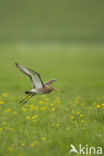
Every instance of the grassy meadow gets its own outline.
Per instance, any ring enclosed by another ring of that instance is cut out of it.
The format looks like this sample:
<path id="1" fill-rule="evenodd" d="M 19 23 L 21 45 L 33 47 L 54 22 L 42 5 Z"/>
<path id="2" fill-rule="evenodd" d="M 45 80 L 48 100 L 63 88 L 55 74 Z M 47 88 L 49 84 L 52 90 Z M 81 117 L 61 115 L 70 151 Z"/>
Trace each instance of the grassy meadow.
<path id="1" fill-rule="evenodd" d="M 79 154 L 69 154 L 70 148 L 70 144 L 72 144 L 78 149 L 79 144 L 92 146 L 96 148 L 100 146 L 104 149 L 104 0 L 90 0 L 92 1 L 84 0 L 54 0 L 50 1 L 48 0 L 30 0 L 32 1 L 20 0 L 1 0 L 0 3 L 0 156 L 66 156 L 74 155 L 79 156 Z M 59 89 L 64 90 L 63 93 L 55 91 L 48 95 L 35 96 L 26 105 L 19 104 L 19 102 L 25 95 L 24 91 L 31 89 L 31 83 L 29 79 L 15 67 L 15 62 L 19 63 L 40 73 L 41 76 L 44 82 L 56 77 L 56 81 L 52 85 Z"/>
<path id="2" fill-rule="evenodd" d="M 40 156 L 53 156 L 54 154 L 58 156 L 69 155 L 70 145 L 71 144 L 75 145 L 77 148 L 79 144 L 92 146 L 97 147 L 99 146 L 104 147 L 104 45 L 95 45 L 67 44 L 64 43 L 60 44 L 49 43 L 33 44 L 21 44 L 1 44 L 0 47 L 0 112 L 0 156 L 31 156 L 35 155 Z M 30 101 L 24 105 L 19 104 L 19 101 L 25 96 L 24 91 L 30 89 L 31 89 L 31 83 L 29 79 L 19 71 L 16 68 L 14 64 L 16 62 L 20 63 L 23 65 L 37 71 L 41 74 L 43 81 L 46 81 L 52 78 L 58 79 L 53 84 L 56 88 L 64 90 L 64 93 L 56 92 L 55 91 L 48 95 L 36 96 Z"/>

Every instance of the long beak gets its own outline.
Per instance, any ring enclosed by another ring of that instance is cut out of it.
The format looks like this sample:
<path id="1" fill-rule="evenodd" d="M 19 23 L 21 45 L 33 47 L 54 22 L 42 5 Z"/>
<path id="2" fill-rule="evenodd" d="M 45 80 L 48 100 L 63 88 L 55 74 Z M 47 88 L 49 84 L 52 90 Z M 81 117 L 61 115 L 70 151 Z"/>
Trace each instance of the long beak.
<path id="1" fill-rule="evenodd" d="M 56 89 L 54 86 L 54 90 L 58 92 L 65 92 L 62 90 Z"/>

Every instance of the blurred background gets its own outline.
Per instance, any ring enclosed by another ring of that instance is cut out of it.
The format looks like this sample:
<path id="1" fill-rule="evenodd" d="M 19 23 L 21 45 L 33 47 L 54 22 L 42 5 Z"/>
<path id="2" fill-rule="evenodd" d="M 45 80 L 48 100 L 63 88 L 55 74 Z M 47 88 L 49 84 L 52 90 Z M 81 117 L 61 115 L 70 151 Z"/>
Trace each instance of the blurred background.
<path id="1" fill-rule="evenodd" d="M 14 92 L 18 92 L 28 88 L 29 81 L 17 71 L 15 67 L 14 62 L 18 62 L 35 70 L 41 73 L 44 80 L 54 78 L 58 79 L 57 83 L 57 87 L 65 89 L 67 95 L 76 95 L 82 94 L 89 95 L 96 95 L 103 94 L 104 86 L 104 71 L 103 73 L 104 65 L 104 0 L 90 0 L 52 0 L 54 1 L 46 0 L 29 0 L 31 1 L 23 0 L 8 0 L 0 0 L 0 59 L 1 57 L 0 66 L 0 84 L 1 92 L 7 90 Z"/>
<path id="2" fill-rule="evenodd" d="M 54 1 L 48 0 L 29 0 L 31 1 L 23 0 L 17 0 L 19 1 L 13 0 L 0 0 L 0 42 L 12 42 L 16 41 L 23 42 L 27 41 L 30 42 L 39 41 L 66 42 L 103 42 L 104 40 L 104 2 L 103 0 L 97 1 L 99 0 L 90 0 L 92 1 L 86 0 L 52 0 Z"/>
<path id="3" fill-rule="evenodd" d="M 69 156 L 70 144 L 72 144 L 79 150 L 79 144 L 86 149 L 93 146 L 98 151 L 98 147 L 104 147 L 104 69 L 104 0 L 0 0 L 0 143 L 0 156 L 49 156 L 57 155 L 58 156 Z M 53 78 L 56 78 L 56 82 L 51 85 L 65 92 L 62 93 L 54 91 L 46 96 L 35 96 L 30 102 L 25 105 L 22 105 L 18 102 L 23 99 L 26 90 L 30 90 L 32 86 L 29 78 L 19 71 L 14 64 L 16 62 L 22 65 L 40 73 L 43 81 L 47 81 Z"/>

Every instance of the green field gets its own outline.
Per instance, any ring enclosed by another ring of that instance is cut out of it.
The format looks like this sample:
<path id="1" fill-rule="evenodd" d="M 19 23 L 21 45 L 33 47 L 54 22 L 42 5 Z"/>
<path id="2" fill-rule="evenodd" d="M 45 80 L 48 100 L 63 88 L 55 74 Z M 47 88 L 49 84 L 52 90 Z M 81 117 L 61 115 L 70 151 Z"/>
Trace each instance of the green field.
<path id="1" fill-rule="evenodd" d="M 94 45 L 66 44 L 56 44 L 52 43 L 50 44 L 46 43 L 36 44 L 16 44 L 0 44 L 0 59 L 1 57 L 0 66 L 0 116 L 0 156 L 31 156 L 35 155 L 40 156 L 53 156 L 54 154 L 58 156 L 69 155 L 70 144 L 74 144 L 77 148 L 79 144 L 92 146 L 97 147 L 99 146 L 104 147 L 104 45 Z M 36 96 L 29 102 L 25 106 L 18 103 L 25 96 L 24 91 L 30 89 L 31 89 L 31 84 L 29 79 L 19 71 L 15 68 L 14 62 L 20 63 L 37 71 L 41 74 L 43 80 L 45 81 L 55 77 L 58 80 L 52 84 L 57 88 L 64 90 L 64 93 L 54 92 L 46 96 Z"/>
<path id="2" fill-rule="evenodd" d="M 16 1 L 17 0 L 11 0 L 7 1 L 5 0 L 1 0 L 0 3 L 0 42 L 6 42 L 19 41 L 19 42 L 23 41 L 23 42 L 27 41 L 31 43 L 31 42 L 36 41 L 59 42 L 61 41 L 66 42 L 100 42 L 104 41 L 104 1 L 102 0 L 90 0 L 92 1 L 86 0 L 52 0 L 54 1 L 48 0 L 32 0 L 28 1 L 24 0 L 20 0 Z"/>
<path id="3" fill-rule="evenodd" d="M 80 143 L 83 146 L 104 147 L 104 0 L 59 0 L 32 0 L 28 1 L 24 0 L 8 0 L 0 0 L 0 156 L 67 156 L 75 155 L 76 156 L 82 156 L 82 154 L 68 154 L 71 148 L 69 144 L 73 144 L 78 149 Z M 15 67 L 15 62 L 19 63 L 40 73 L 41 76 L 44 82 L 56 77 L 56 81 L 52 85 L 59 89 L 64 90 L 63 93 L 55 91 L 48 95 L 44 96 L 42 95 L 33 97 L 31 101 L 24 105 L 18 103 L 25 95 L 24 91 L 32 89 L 30 80 Z M 104 154 L 104 149 L 103 150 L 103 156 Z"/>

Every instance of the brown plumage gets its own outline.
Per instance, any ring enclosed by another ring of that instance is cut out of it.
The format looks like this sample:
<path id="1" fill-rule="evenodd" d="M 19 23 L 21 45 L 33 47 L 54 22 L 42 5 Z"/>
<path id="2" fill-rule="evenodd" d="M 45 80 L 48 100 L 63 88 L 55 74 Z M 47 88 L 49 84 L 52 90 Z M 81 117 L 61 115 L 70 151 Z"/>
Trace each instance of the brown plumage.
<path id="1" fill-rule="evenodd" d="M 15 63 L 17 68 L 22 72 L 29 77 L 32 82 L 32 90 L 24 92 L 27 94 L 28 94 L 24 99 L 19 102 L 24 104 L 25 103 L 31 98 L 35 95 L 38 94 L 47 94 L 53 91 L 54 90 L 56 90 L 56 88 L 49 85 L 57 79 L 52 79 L 52 80 L 45 82 L 43 82 L 40 76 L 40 74 L 30 69 L 24 67 L 17 63 Z"/>
<path id="2" fill-rule="evenodd" d="M 54 89 L 55 91 L 55 88 L 51 86 L 45 85 L 44 86 L 44 87 L 37 89 L 44 94 L 47 94 L 53 91 Z"/>

